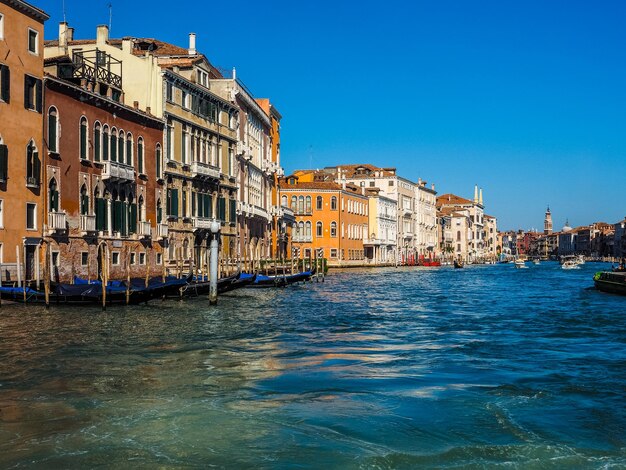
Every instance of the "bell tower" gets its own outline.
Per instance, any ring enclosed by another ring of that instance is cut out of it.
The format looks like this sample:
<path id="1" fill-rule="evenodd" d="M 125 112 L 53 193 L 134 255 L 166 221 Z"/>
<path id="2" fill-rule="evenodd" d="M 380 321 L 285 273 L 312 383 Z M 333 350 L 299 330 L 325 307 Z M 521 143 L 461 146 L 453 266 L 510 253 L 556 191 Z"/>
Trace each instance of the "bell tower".
<path id="1" fill-rule="evenodd" d="M 545 215 L 544 222 L 544 234 L 551 234 L 553 231 L 553 226 L 551 214 L 550 210 L 548 205 Z"/>

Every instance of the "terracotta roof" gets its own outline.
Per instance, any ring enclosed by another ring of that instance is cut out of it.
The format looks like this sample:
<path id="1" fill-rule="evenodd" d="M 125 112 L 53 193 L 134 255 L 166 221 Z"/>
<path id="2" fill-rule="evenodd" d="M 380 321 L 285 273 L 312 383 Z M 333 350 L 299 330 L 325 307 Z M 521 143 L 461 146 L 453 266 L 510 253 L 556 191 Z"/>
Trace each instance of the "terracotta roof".
<path id="1" fill-rule="evenodd" d="M 333 182 L 299 182 L 292 185 L 284 183 L 281 183 L 280 186 L 282 190 L 286 190 L 311 189 L 339 190 L 341 189 L 341 186 Z"/>
<path id="2" fill-rule="evenodd" d="M 378 172 L 382 172 L 383 176 L 395 176 L 396 168 L 382 168 L 369 164 L 349 164 L 347 165 L 338 165 L 331 167 L 326 167 L 327 170 L 331 170 L 336 173 L 337 169 L 340 168 L 347 178 L 365 178 L 372 177 L 371 173 Z"/>
<path id="3" fill-rule="evenodd" d="M 436 206 L 439 207 L 447 206 L 462 205 L 473 204 L 473 201 L 469 200 L 453 194 L 450 193 L 437 196 L 436 202 Z"/>

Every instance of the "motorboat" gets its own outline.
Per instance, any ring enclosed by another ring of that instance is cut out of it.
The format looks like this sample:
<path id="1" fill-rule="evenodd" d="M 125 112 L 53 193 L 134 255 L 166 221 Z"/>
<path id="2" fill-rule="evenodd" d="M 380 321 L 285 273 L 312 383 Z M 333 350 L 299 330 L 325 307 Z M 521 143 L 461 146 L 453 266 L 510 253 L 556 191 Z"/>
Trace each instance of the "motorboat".
<path id="1" fill-rule="evenodd" d="M 515 268 L 520 269 L 528 268 L 528 266 L 526 266 L 525 261 L 521 259 L 516 259 L 514 262 L 514 264 Z"/>
<path id="2" fill-rule="evenodd" d="M 580 265 L 574 260 L 567 260 L 561 265 L 562 269 L 580 269 Z"/>

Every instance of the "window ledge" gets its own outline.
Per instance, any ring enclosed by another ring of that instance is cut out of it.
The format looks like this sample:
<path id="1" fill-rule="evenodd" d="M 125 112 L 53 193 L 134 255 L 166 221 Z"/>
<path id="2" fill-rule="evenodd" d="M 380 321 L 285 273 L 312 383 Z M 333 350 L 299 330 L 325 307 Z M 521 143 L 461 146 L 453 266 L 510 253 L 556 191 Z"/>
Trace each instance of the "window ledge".
<path id="1" fill-rule="evenodd" d="M 56 151 L 48 150 L 48 156 L 55 158 L 59 158 L 60 154 L 58 151 Z"/>

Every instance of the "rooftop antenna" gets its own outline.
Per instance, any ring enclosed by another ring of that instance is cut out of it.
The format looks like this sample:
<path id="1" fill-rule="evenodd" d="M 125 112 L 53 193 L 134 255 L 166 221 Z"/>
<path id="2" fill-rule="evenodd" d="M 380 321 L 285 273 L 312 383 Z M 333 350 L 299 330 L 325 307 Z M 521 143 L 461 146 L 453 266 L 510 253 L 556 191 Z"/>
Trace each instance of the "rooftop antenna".
<path id="1" fill-rule="evenodd" d="M 110 2 L 108 3 L 109 13 L 109 34 L 111 34 L 112 24 L 112 3 Z"/>

